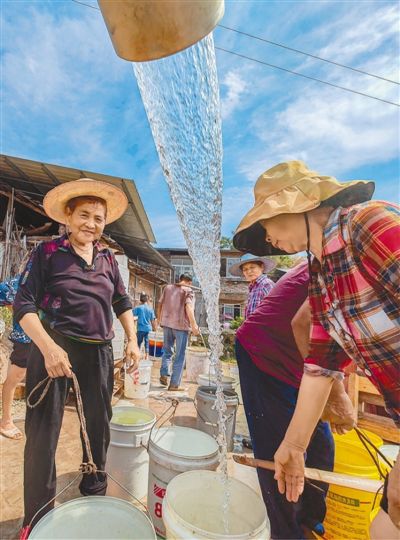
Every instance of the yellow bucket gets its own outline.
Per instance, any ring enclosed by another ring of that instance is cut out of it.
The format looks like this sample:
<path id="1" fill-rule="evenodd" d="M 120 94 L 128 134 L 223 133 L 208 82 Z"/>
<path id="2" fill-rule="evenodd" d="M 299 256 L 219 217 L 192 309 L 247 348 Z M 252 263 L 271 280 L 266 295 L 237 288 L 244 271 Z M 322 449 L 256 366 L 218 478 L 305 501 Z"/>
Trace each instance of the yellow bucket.
<path id="1" fill-rule="evenodd" d="M 327 514 L 324 521 L 325 533 L 324 537 L 328 540 L 340 540 L 344 539 L 355 540 L 365 540 L 369 539 L 370 514 L 374 507 L 379 505 L 381 495 L 376 496 L 375 494 L 354 489 L 331 485 L 327 495 Z M 359 477 L 374 479 L 380 479 L 379 472 L 371 457 L 358 438 L 354 431 L 349 434 L 335 437 L 335 458 L 334 471 Z M 378 448 L 384 442 L 376 435 L 368 432 L 364 432 Z"/>

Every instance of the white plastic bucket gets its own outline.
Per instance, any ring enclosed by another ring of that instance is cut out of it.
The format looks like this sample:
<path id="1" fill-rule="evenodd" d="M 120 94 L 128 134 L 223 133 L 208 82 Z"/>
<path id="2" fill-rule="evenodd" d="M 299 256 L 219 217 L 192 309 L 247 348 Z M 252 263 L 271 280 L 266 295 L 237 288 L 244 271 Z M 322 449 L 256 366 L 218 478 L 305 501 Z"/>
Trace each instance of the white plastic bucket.
<path id="1" fill-rule="evenodd" d="M 215 375 L 205 373 L 199 375 L 197 381 L 200 386 L 207 386 L 216 387 L 216 379 Z M 234 390 L 237 383 L 233 377 L 227 376 L 222 376 L 222 385 L 224 390 Z"/>
<path id="2" fill-rule="evenodd" d="M 202 469 L 213 470 L 217 468 L 219 460 L 217 443 L 211 436 L 195 429 L 176 426 L 157 428 L 152 433 L 149 445 L 150 464 L 147 505 L 157 534 L 165 537 L 166 532 L 163 520 L 162 503 L 168 483 L 177 475 L 185 471 Z"/>
<path id="3" fill-rule="evenodd" d="M 211 539 L 220 540 L 266 540 L 270 538 L 270 526 L 264 503 L 260 497 L 247 485 L 233 478 L 229 478 L 226 487 L 223 482 L 220 474 L 209 471 L 189 471 L 178 476 L 169 483 L 163 505 L 163 511 L 167 540 L 207 540 Z M 226 518 L 229 529 L 224 528 L 223 507 L 227 501 Z"/>
<path id="4" fill-rule="evenodd" d="M 136 497 L 140 499 L 146 496 L 147 490 L 149 463 L 149 457 L 146 449 L 151 429 L 156 421 L 156 416 L 151 410 L 139 407 L 123 406 L 113 408 L 113 414 L 110 424 L 111 440 L 107 455 L 106 470 L 114 477 Z M 114 482 L 109 480 L 107 490 L 108 495 L 125 499 L 129 499 L 129 495 L 125 492 Z"/>
<path id="5" fill-rule="evenodd" d="M 124 397 L 131 399 L 147 399 L 150 388 L 151 382 L 151 376 L 152 362 L 143 360 L 139 364 L 138 373 L 125 373 L 124 390 Z"/>
<path id="6" fill-rule="evenodd" d="M 197 390 L 195 398 L 197 413 L 197 429 L 209 434 L 216 439 L 218 435 L 218 412 L 215 407 L 216 403 L 216 388 L 208 386 L 200 386 Z M 224 399 L 226 407 L 226 419 L 225 423 L 227 446 L 228 451 L 232 451 L 234 445 L 233 441 L 235 430 L 237 408 L 239 403 L 238 396 L 234 390 L 224 390 Z"/>
<path id="7" fill-rule="evenodd" d="M 210 366 L 210 352 L 207 348 L 201 347 L 188 347 L 186 350 L 185 363 L 186 361 L 186 380 L 189 382 L 196 382 L 199 375 L 203 373 L 208 373 Z"/>
<path id="8" fill-rule="evenodd" d="M 50 540 L 63 539 L 112 539 L 117 540 L 121 539 L 138 540 L 157 540 L 153 525 L 148 517 L 136 507 L 126 501 L 106 496 L 91 496 L 72 500 L 58 506 L 42 517 L 29 534 L 30 539 Z"/>

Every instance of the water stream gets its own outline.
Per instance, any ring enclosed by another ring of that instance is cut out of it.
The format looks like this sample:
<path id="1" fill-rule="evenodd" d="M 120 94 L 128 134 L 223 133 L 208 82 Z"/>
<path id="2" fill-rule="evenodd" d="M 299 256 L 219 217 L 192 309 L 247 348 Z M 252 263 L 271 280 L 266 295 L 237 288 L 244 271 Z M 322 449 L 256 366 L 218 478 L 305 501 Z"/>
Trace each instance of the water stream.
<path id="1" fill-rule="evenodd" d="M 220 469 L 223 481 L 227 483 L 227 449 L 225 429 L 225 405 L 222 386 L 222 368 L 219 360 L 222 350 L 219 316 L 221 211 L 222 207 L 222 142 L 219 92 L 213 39 L 211 34 L 197 44 L 177 54 L 160 60 L 134 64 L 134 70 L 162 167 L 188 248 L 193 263 L 194 271 L 199 281 L 206 308 L 211 356 L 211 363 L 215 370 L 217 382 L 217 403 L 219 431 L 218 441 L 220 448 Z"/>

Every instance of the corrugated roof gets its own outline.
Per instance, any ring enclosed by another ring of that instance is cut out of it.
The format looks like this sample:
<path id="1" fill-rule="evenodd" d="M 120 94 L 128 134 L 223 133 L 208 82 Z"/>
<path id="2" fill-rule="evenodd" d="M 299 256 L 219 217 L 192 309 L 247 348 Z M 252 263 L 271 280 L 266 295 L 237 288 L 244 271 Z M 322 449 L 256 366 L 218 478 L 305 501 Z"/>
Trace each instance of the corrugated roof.
<path id="1" fill-rule="evenodd" d="M 156 241 L 155 237 L 135 184 L 133 180 L 106 175 L 89 171 L 40 162 L 7 155 L 0 155 L 0 173 L 2 181 L 40 202 L 45 194 L 56 185 L 81 178 L 86 177 L 111 183 L 124 190 L 129 202 L 128 209 L 120 219 L 106 227 L 105 231 L 123 247 L 129 257 L 134 258 L 140 257 L 150 262 L 166 267 L 171 267 L 167 261 L 150 243 Z"/>

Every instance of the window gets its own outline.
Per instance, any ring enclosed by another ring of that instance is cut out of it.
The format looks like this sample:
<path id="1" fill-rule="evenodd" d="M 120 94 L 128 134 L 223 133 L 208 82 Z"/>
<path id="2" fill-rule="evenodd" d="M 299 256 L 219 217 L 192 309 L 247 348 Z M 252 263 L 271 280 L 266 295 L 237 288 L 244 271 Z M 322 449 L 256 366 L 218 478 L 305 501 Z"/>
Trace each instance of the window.
<path id="1" fill-rule="evenodd" d="M 171 259 L 171 265 L 174 270 L 174 281 L 176 284 L 179 280 L 180 275 L 185 273 L 190 274 L 193 278 L 193 285 L 199 288 L 199 283 L 194 273 L 193 264 L 192 266 L 191 260 L 187 258 L 188 259 Z"/>
<path id="2" fill-rule="evenodd" d="M 223 304 L 222 307 L 222 322 L 229 322 L 233 320 L 237 317 L 243 316 L 242 315 L 242 306 L 239 304 Z"/>

